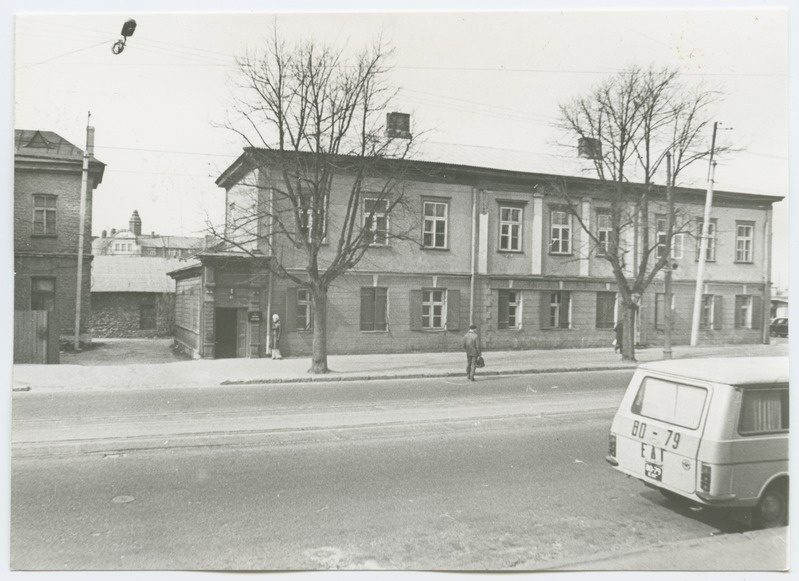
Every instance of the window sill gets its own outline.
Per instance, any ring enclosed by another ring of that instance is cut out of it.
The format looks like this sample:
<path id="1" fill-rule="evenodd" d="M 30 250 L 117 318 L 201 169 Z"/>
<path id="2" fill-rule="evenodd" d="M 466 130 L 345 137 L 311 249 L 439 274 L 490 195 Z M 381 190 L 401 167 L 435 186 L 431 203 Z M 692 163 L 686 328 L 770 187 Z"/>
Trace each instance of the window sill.
<path id="1" fill-rule="evenodd" d="M 361 334 L 362 333 L 373 334 L 388 334 L 389 330 L 388 329 L 384 330 L 368 330 L 360 329 Z"/>
<path id="2" fill-rule="evenodd" d="M 31 238 L 56 238 L 59 236 L 56 234 L 33 234 L 32 233 Z"/>
<path id="3" fill-rule="evenodd" d="M 736 260 L 735 262 L 734 260 L 734 264 L 747 265 L 754 265 L 754 262 L 752 261 L 740 261 Z"/>
<path id="4" fill-rule="evenodd" d="M 423 246 L 422 245 L 421 250 L 438 251 L 450 251 L 450 247 L 433 247 Z"/>
<path id="5" fill-rule="evenodd" d="M 554 252 L 550 251 L 548 254 L 551 256 L 560 256 L 569 257 L 574 255 L 573 252 Z"/>
<path id="6" fill-rule="evenodd" d="M 497 252 L 503 254 L 516 254 L 523 255 L 524 251 L 520 249 L 519 250 L 499 249 L 498 248 Z"/>

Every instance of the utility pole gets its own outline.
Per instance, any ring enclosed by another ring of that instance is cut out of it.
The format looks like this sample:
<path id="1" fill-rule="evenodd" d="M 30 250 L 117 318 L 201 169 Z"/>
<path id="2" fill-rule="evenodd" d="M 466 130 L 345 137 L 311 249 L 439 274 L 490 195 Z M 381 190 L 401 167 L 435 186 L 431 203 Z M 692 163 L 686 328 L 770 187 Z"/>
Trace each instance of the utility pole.
<path id="1" fill-rule="evenodd" d="M 94 138 L 94 129 L 90 124 L 91 113 L 89 111 L 87 119 L 86 145 L 84 149 L 82 169 L 80 199 L 77 266 L 77 282 L 76 297 L 74 349 L 80 352 L 80 331 L 83 273 L 84 238 L 87 190 L 88 186 L 88 176 L 89 160 L 93 152 Z"/>
<path id="2" fill-rule="evenodd" d="M 666 254 L 668 261 L 665 269 L 664 310 L 665 319 L 664 322 L 664 336 L 663 359 L 672 359 L 671 337 L 673 312 L 672 311 L 672 255 L 674 220 L 674 209 L 672 183 L 672 165 L 671 152 L 666 152 L 666 158 L 667 180 L 667 235 Z"/>
<path id="3" fill-rule="evenodd" d="M 710 214 L 712 206 L 715 169 L 716 163 L 714 159 L 714 153 L 717 130 L 719 123 L 714 121 L 709 163 L 708 183 L 701 236 L 700 241 L 700 251 L 697 274 L 691 332 L 690 346 L 697 346 L 698 332 L 702 302 L 702 296 L 704 272 L 709 239 L 710 219 Z"/>

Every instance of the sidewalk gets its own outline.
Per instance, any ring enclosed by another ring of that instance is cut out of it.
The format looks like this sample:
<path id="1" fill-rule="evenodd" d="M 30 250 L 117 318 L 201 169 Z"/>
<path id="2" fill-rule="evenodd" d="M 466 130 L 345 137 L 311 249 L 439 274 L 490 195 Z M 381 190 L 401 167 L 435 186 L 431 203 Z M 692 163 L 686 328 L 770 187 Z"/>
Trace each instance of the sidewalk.
<path id="1" fill-rule="evenodd" d="M 240 384 L 308 382 L 460 376 L 465 374 L 465 356 L 459 352 L 361 355 L 333 355 L 328 358 L 330 373 L 316 376 L 306 373 L 311 364 L 308 357 L 282 359 L 229 359 L 181 361 L 157 364 L 137 364 L 105 366 L 70 365 L 14 365 L 13 370 L 13 390 L 18 391 L 41 391 L 48 390 L 69 391 L 221 386 Z M 486 367 L 477 371 L 479 375 L 522 374 L 634 368 L 637 364 L 624 362 L 609 348 L 484 352 Z M 788 343 L 699 347 L 678 346 L 673 349 L 673 358 L 735 356 L 760 357 L 788 354 Z M 638 363 L 662 360 L 662 348 L 650 348 L 636 351 Z"/>

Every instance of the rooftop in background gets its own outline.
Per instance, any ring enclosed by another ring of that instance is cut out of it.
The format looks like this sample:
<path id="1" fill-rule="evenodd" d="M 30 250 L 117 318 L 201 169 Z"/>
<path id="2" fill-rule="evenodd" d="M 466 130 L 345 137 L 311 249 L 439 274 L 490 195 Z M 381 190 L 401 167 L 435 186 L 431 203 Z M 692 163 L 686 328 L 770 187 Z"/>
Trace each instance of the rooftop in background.
<path id="1" fill-rule="evenodd" d="M 127 292 L 170 293 L 175 292 L 175 281 L 165 273 L 187 266 L 186 260 L 170 258 L 130 256 L 95 256 L 92 262 L 92 269 L 91 292 Z"/>

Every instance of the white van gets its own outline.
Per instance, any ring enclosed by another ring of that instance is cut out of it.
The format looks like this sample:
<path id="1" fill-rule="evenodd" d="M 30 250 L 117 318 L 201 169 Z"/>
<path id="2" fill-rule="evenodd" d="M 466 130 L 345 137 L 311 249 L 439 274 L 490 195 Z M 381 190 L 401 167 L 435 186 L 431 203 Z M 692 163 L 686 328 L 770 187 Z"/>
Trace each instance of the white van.
<path id="1" fill-rule="evenodd" d="M 704 505 L 723 507 L 753 507 L 753 518 L 758 526 L 767 527 L 787 525 L 788 516 L 788 466 L 789 424 L 788 357 L 769 358 L 720 358 L 670 360 L 641 365 L 634 374 L 612 423 L 607 461 L 622 473 L 635 477 L 671 498 L 683 497 Z"/>

